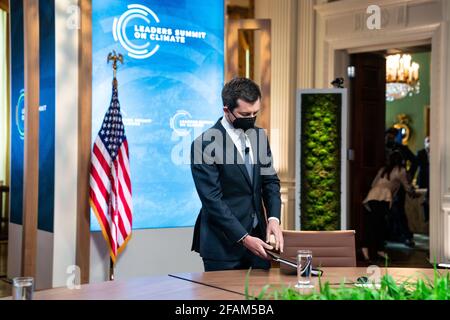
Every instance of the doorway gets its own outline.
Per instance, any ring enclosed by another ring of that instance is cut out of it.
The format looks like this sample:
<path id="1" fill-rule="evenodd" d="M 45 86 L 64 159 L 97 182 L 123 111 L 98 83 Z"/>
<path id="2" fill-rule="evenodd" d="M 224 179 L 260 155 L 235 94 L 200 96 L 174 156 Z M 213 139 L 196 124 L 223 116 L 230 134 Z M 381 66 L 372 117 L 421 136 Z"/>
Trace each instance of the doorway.
<path id="1" fill-rule="evenodd" d="M 400 200 L 396 201 L 386 217 L 385 244 L 390 266 L 431 267 L 428 259 L 429 253 L 429 144 L 426 149 L 425 137 L 429 137 L 431 45 L 423 45 L 414 47 L 394 48 L 382 51 L 359 53 L 350 55 L 350 64 L 355 70 L 349 77 L 351 97 L 350 101 L 350 124 L 349 141 L 352 157 L 349 164 L 350 170 L 349 188 L 350 206 L 350 227 L 356 230 L 357 238 L 356 248 L 361 249 L 365 235 L 374 231 L 364 218 L 368 213 L 362 204 L 379 169 L 383 167 L 393 149 L 386 147 L 387 132 L 395 132 L 395 138 L 402 154 L 410 182 L 417 190 L 417 197 L 410 197 L 401 190 L 395 194 Z M 392 59 L 405 56 L 410 64 L 415 63 L 419 64 L 419 82 L 410 82 L 412 88 L 403 96 L 406 87 L 390 78 L 390 72 L 386 73 L 388 60 L 392 65 Z M 361 266 L 365 263 L 360 249 L 358 259 Z M 385 261 L 380 258 L 371 260 L 384 266 Z M 410 55 L 412 62 L 408 60 Z"/>

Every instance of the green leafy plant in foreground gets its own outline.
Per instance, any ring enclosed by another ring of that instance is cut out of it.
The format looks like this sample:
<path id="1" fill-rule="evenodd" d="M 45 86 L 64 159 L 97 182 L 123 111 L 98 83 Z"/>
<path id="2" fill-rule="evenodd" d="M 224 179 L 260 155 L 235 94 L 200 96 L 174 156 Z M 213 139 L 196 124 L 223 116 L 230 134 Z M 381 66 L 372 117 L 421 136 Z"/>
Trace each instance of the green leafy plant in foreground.
<path id="1" fill-rule="evenodd" d="M 440 275 L 435 267 L 434 278 L 430 280 L 426 275 L 413 281 L 409 279 L 398 284 L 391 275 L 385 274 L 381 279 L 379 288 L 361 287 L 347 287 L 343 284 L 334 289 L 327 280 L 324 284 L 319 277 L 319 289 L 305 294 L 300 293 L 298 289 L 290 287 L 283 287 L 268 285 L 264 286 L 260 293 L 256 295 L 249 295 L 249 281 L 250 269 L 247 274 L 245 286 L 245 295 L 247 300 L 267 300 L 271 299 L 276 300 L 450 300 L 450 273 L 448 272 L 444 275 Z"/>

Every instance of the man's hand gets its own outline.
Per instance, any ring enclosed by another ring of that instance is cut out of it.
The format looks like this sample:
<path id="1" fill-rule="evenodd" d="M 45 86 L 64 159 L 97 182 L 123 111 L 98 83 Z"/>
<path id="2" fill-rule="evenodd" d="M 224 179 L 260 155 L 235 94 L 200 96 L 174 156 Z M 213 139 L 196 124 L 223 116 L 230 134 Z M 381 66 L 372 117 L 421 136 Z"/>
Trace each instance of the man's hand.
<path id="1" fill-rule="evenodd" d="M 268 223 L 266 235 L 266 242 L 270 243 L 270 238 L 272 234 L 275 238 L 275 250 L 278 251 L 278 250 L 282 253 L 283 253 L 284 247 L 284 240 L 283 235 L 281 229 L 277 220 L 271 219 Z"/>
<path id="2" fill-rule="evenodd" d="M 245 247 L 253 253 L 258 256 L 266 260 L 271 260 L 271 259 L 267 254 L 265 250 L 265 249 L 272 250 L 273 250 L 273 247 L 269 245 L 259 238 L 248 235 L 249 236 L 246 236 L 242 242 Z"/>

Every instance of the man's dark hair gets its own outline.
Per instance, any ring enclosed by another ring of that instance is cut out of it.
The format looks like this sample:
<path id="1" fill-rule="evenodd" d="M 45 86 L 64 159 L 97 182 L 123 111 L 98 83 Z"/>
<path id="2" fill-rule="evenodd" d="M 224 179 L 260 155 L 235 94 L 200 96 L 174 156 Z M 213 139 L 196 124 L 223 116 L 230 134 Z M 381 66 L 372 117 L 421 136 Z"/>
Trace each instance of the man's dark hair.
<path id="1" fill-rule="evenodd" d="M 233 78 L 230 82 L 226 83 L 222 91 L 222 96 L 223 106 L 227 106 L 231 112 L 238 106 L 237 100 L 240 99 L 248 103 L 253 103 L 261 98 L 261 92 L 259 87 L 256 83 L 251 80 L 247 78 L 240 77 L 238 78 Z"/>

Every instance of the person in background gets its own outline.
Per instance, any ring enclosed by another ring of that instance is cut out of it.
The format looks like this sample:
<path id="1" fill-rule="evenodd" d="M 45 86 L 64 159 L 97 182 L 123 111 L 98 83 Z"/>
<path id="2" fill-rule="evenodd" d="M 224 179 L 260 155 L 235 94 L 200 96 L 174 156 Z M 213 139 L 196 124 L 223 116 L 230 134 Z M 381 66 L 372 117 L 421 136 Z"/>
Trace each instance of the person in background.
<path id="1" fill-rule="evenodd" d="M 427 189 L 423 204 L 424 214 L 424 218 L 425 222 L 429 222 L 429 168 L 430 146 L 430 138 L 427 136 L 424 141 L 425 148 L 418 151 L 417 155 L 418 163 L 418 174 L 417 183 L 420 189 Z"/>
<path id="2" fill-rule="evenodd" d="M 389 236 L 392 240 L 402 242 L 408 246 L 412 247 L 416 246 L 413 239 L 413 233 L 410 231 L 406 214 L 405 209 L 406 192 L 401 185 L 393 200 L 391 210 L 391 214 L 389 217 Z M 398 129 L 391 127 L 386 132 L 385 139 L 385 150 L 386 162 L 393 152 L 399 152 L 403 160 L 403 164 L 406 170 L 408 182 L 411 183 L 414 175 L 417 169 L 417 160 L 413 152 L 406 146 L 399 142 L 401 139 L 401 135 Z"/>
<path id="3" fill-rule="evenodd" d="M 385 132 L 385 157 L 386 161 L 388 161 L 391 153 L 396 151 L 400 153 L 404 161 L 405 166 L 409 181 L 412 181 L 413 177 L 416 172 L 418 166 L 418 162 L 416 157 L 412 151 L 406 146 L 401 143 L 402 140 L 401 133 L 397 128 L 391 127 Z"/>
<path id="4" fill-rule="evenodd" d="M 366 209 L 364 221 L 365 225 L 364 244 L 362 250 L 363 255 L 366 261 L 375 260 L 376 256 L 386 259 L 385 247 L 384 242 L 386 234 L 386 219 L 390 212 L 394 197 L 399 190 L 401 186 L 412 196 L 416 195 L 413 187 L 410 183 L 408 179 L 402 156 L 399 152 L 392 152 L 386 165 L 378 171 L 377 175 L 373 181 L 369 192 L 363 203 Z"/>

